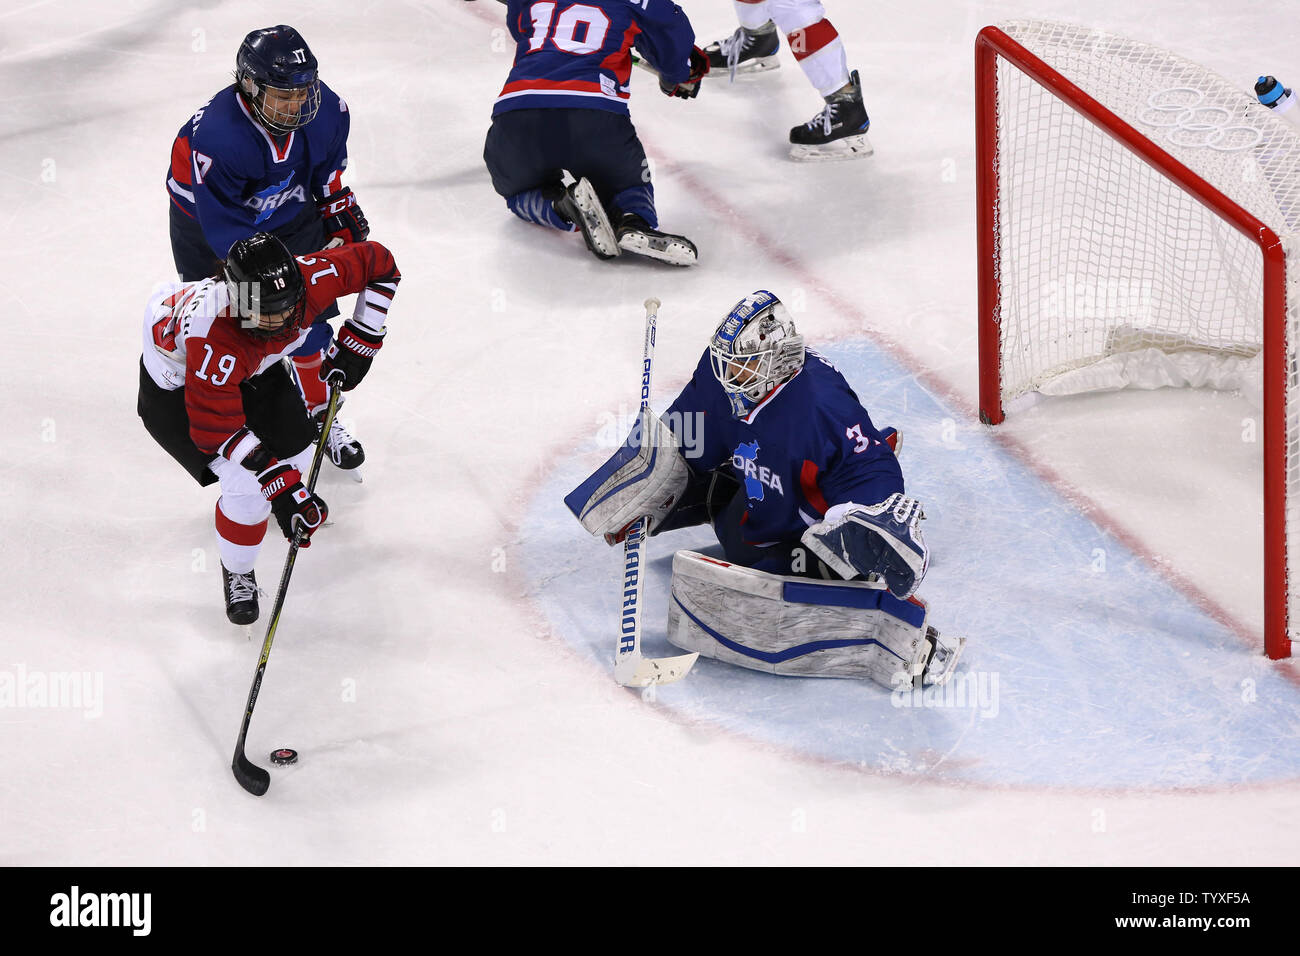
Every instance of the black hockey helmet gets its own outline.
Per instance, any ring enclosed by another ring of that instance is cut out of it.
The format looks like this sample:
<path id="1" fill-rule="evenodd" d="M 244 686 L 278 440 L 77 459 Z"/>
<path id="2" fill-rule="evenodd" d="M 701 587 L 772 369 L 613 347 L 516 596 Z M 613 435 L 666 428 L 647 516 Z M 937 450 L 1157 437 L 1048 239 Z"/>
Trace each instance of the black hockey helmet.
<path id="1" fill-rule="evenodd" d="M 239 317 L 241 329 L 255 338 L 273 340 L 289 337 L 298 333 L 305 314 L 306 288 L 298 265 L 281 240 L 273 235 L 264 232 L 236 242 L 231 248 L 225 261 L 224 272 L 232 313 Z"/>
<path id="2" fill-rule="evenodd" d="M 284 134 L 312 122 L 318 111 L 321 100 L 317 61 L 300 34 L 291 26 L 280 25 L 250 32 L 240 45 L 236 59 L 236 87 L 265 126 L 275 133 Z"/>

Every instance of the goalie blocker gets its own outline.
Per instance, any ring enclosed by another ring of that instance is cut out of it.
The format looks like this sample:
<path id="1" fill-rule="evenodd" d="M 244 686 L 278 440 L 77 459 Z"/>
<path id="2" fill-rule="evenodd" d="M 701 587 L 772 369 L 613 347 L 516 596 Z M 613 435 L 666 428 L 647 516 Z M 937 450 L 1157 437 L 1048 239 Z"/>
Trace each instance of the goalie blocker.
<path id="1" fill-rule="evenodd" d="M 892 689 L 908 679 L 916 686 L 945 684 L 952 676 L 966 639 L 944 637 L 927 624 L 928 610 L 920 600 L 895 598 L 880 581 L 821 581 L 805 577 L 776 575 L 713 559 L 691 551 L 678 551 L 674 556 L 667 638 L 677 647 L 732 664 L 780 675 L 869 679 Z"/>
<path id="2" fill-rule="evenodd" d="M 610 546 L 622 541 L 629 526 L 641 517 L 647 517 L 646 534 L 650 534 L 677 505 L 689 479 L 689 468 L 682 455 L 680 443 L 674 432 L 647 407 L 642 409 L 624 445 L 603 465 L 563 500 L 587 531 L 594 535 L 603 535 Z"/>

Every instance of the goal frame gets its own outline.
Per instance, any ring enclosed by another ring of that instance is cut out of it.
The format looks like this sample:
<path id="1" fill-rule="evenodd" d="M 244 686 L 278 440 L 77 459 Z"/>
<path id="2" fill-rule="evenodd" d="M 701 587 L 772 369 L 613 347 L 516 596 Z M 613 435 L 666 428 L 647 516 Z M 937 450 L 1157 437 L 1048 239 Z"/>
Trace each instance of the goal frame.
<path id="1" fill-rule="evenodd" d="M 985 425 L 996 425 L 1003 421 L 998 226 L 999 185 L 997 60 L 1002 58 L 1139 157 L 1257 245 L 1263 262 L 1263 358 L 1264 640 L 1266 655 L 1273 660 L 1291 656 L 1287 609 L 1286 472 L 1286 258 L 1282 242 L 1273 230 L 995 25 L 981 29 L 975 42 L 978 294 L 979 414 Z"/>

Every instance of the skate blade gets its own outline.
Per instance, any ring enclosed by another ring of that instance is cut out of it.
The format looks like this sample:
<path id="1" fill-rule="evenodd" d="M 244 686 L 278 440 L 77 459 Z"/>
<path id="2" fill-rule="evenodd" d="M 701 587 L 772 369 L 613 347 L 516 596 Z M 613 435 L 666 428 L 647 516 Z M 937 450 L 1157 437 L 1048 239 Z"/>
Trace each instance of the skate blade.
<path id="1" fill-rule="evenodd" d="M 932 668 L 927 668 L 922 678 L 923 684 L 931 686 L 942 686 L 950 680 L 956 671 L 957 664 L 966 644 L 966 637 L 959 637 L 954 648 L 941 659 L 936 655 L 937 660 L 941 660 L 943 669 L 935 674 Z"/>
<path id="2" fill-rule="evenodd" d="M 727 76 L 732 83 L 737 76 L 748 76 L 772 71 L 781 67 L 777 54 L 756 58 L 737 65 L 734 71 L 724 67 L 711 69 L 707 76 Z"/>
<path id="3" fill-rule="evenodd" d="M 682 237 L 668 236 L 652 236 L 639 232 L 627 232 L 619 240 L 619 246 L 623 251 L 664 262 L 675 266 L 684 267 L 694 265 L 698 260 L 698 252 L 692 243 Z"/>
<path id="4" fill-rule="evenodd" d="M 792 146 L 789 154 L 791 159 L 801 162 L 832 162 L 867 158 L 873 154 L 874 150 L 867 138 L 867 134 L 863 133 L 820 145 L 797 144 Z"/>
<path id="5" fill-rule="evenodd" d="M 571 193 L 574 204 L 582 218 L 581 231 L 590 251 L 600 259 L 611 259 L 617 257 L 620 253 L 619 245 L 605 209 L 589 183 L 585 179 L 579 181 Z"/>

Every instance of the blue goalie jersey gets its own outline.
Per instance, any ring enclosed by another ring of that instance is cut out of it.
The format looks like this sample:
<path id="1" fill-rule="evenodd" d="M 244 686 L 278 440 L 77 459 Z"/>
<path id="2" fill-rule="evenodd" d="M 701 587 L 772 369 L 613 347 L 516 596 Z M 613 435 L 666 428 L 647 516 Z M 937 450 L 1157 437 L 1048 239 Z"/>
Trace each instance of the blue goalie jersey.
<path id="1" fill-rule="evenodd" d="M 815 352 L 807 349 L 803 368 L 737 418 L 729 397 L 714 376 L 707 348 L 692 378 L 663 417 L 681 439 L 688 464 L 696 475 L 727 466 L 739 481 L 747 501 L 739 531 L 744 544 L 757 548 L 796 543 L 805 529 L 820 520 L 831 505 L 851 501 L 869 506 L 904 490 L 903 476 L 894 452 L 838 369 Z"/>
<path id="2" fill-rule="evenodd" d="M 507 26 L 517 45 L 513 67 L 493 109 L 493 116 L 509 110 L 543 108 L 586 108 L 628 113 L 633 46 L 667 83 L 680 83 L 688 79 L 695 34 L 684 11 L 670 0 L 593 0 L 569 4 L 547 0 L 508 0 Z"/>
<path id="3" fill-rule="evenodd" d="M 210 247 L 222 259 L 234 242 L 260 231 L 273 231 L 292 222 L 307 206 L 339 190 L 342 171 L 347 167 L 346 145 L 350 122 L 346 103 L 321 82 L 321 105 L 314 120 L 284 136 L 273 136 L 257 120 L 232 85 L 218 93 L 181 127 L 173 145 L 167 183 L 170 199 L 186 215 L 197 220 Z"/>

